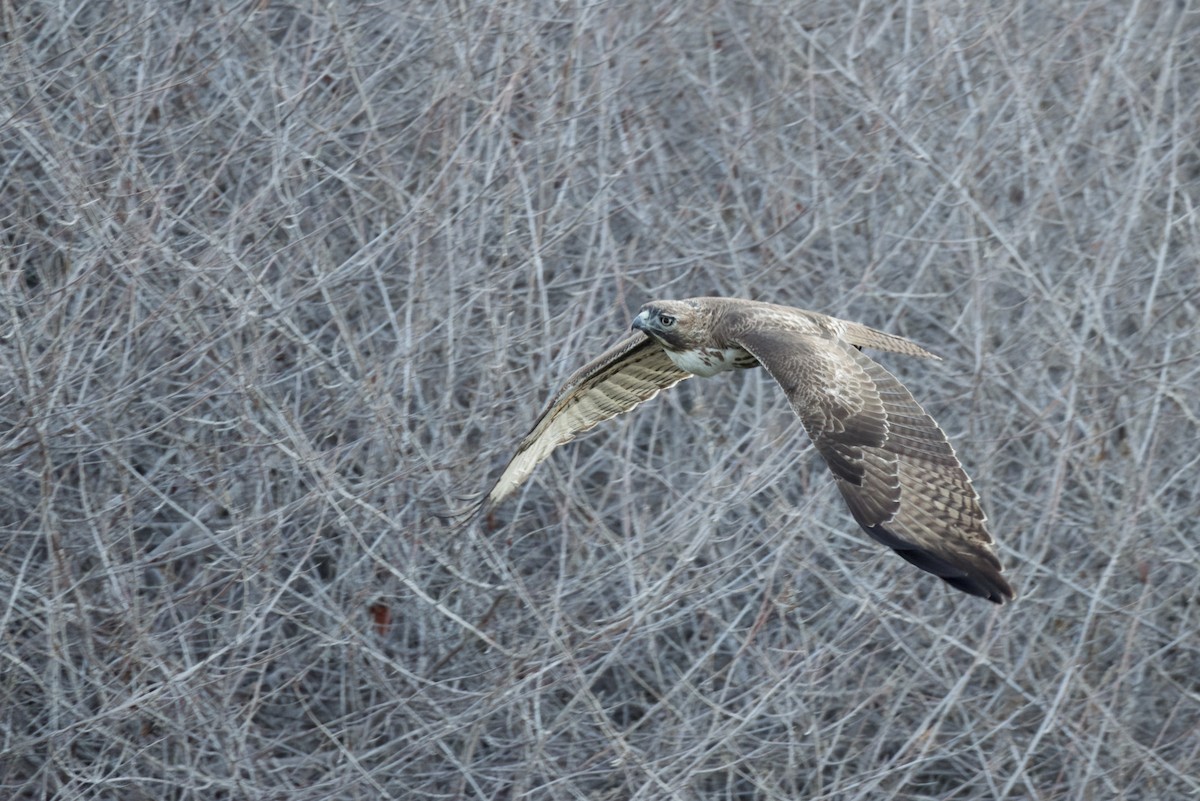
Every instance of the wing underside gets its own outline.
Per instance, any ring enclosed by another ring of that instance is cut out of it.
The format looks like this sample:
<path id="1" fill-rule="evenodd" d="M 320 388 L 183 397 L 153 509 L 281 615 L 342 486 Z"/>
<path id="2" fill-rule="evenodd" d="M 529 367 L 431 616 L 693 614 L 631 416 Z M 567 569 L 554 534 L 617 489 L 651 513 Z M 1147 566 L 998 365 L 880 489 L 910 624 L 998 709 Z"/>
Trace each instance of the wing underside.
<path id="1" fill-rule="evenodd" d="M 635 332 L 574 373 L 547 405 L 488 494 L 485 503 L 493 505 L 514 491 L 553 450 L 603 421 L 628 411 L 691 375 L 676 367 L 659 344 L 642 332 Z"/>

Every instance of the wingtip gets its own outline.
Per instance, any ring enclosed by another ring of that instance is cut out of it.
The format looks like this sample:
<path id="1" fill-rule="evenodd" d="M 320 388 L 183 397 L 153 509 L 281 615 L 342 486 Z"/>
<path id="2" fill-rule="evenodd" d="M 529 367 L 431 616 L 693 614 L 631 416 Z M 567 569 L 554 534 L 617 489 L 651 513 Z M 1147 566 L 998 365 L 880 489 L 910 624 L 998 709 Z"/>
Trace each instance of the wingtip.
<path id="1" fill-rule="evenodd" d="M 968 576 L 940 576 L 944 580 L 960 591 L 979 597 L 1001 606 L 1016 599 L 1016 594 L 1013 588 L 1002 576 L 997 573 L 986 574 L 982 573 L 976 573 Z"/>
<path id="2" fill-rule="evenodd" d="M 477 522 L 483 531 L 487 534 L 491 534 L 499 527 L 495 517 L 495 510 L 497 506 L 497 501 L 492 499 L 490 493 L 480 500 L 470 518 L 471 522 Z"/>
<path id="3" fill-rule="evenodd" d="M 949 558 L 917 547 L 880 525 L 863 527 L 872 538 L 890 548 L 907 561 L 917 567 L 940 578 L 961 592 L 982 598 L 998 605 L 1002 605 L 1016 599 L 1016 592 L 1002 574 L 1003 569 L 998 559 L 989 552 L 978 552 L 973 559 L 961 558 Z"/>

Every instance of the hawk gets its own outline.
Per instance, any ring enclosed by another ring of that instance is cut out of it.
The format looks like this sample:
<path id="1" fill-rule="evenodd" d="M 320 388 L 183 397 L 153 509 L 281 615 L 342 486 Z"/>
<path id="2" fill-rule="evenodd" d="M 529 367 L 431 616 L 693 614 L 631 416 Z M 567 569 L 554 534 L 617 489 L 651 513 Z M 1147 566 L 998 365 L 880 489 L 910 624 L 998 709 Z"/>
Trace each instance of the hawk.
<path id="1" fill-rule="evenodd" d="M 828 468 L 855 521 L 873 538 L 916 566 L 939 577 L 957 589 L 999 604 L 1016 597 L 995 554 L 979 499 L 944 432 L 892 374 L 860 351 L 867 348 L 926 358 L 938 358 L 911 341 L 856 323 L 797 308 L 738 299 L 708 297 L 674 301 L 655 301 L 644 305 L 632 323 L 633 333 L 575 372 L 547 405 L 483 502 L 489 509 L 513 492 L 555 448 L 603 421 L 626 412 L 686 378 L 763 366 L 779 385 Z"/>

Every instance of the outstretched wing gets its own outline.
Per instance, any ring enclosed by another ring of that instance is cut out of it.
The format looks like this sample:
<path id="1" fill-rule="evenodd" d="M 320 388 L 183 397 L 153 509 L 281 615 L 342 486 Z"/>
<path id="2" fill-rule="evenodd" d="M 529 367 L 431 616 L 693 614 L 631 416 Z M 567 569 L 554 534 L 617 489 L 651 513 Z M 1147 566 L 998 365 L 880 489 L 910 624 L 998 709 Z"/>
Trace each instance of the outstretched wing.
<path id="1" fill-rule="evenodd" d="M 639 404 L 691 375 L 675 366 L 658 342 L 638 330 L 574 373 L 551 400 L 530 431 L 519 444 L 516 452 L 488 494 L 486 504 L 492 506 L 514 491 L 555 448 L 608 419 L 631 410 Z"/>
<path id="2" fill-rule="evenodd" d="M 774 329 L 768 326 L 737 333 L 736 341 L 762 364 L 783 389 L 791 405 L 835 477 L 836 483 L 854 518 L 867 533 L 916 566 L 938 576 L 960 590 L 1001 604 L 1016 595 L 1003 576 L 977 495 L 944 433 L 896 378 L 849 343 L 821 335 Z"/>

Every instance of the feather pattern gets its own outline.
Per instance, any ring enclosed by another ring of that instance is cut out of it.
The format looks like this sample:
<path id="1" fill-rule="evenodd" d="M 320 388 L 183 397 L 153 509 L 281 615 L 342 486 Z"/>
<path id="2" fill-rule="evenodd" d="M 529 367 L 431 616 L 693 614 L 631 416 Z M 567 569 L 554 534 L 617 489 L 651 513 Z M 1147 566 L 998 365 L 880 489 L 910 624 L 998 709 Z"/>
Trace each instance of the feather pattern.
<path id="1" fill-rule="evenodd" d="M 539 416 L 532 429 L 520 442 L 514 455 L 488 494 L 486 503 L 494 505 L 515 490 L 554 449 L 608 419 L 628 411 L 691 375 L 674 365 L 661 346 L 644 333 L 635 332 L 571 375 Z"/>
<path id="2" fill-rule="evenodd" d="M 909 340 L 855 323 L 791 307 L 737 299 L 696 298 L 682 301 L 657 301 L 645 305 L 632 324 L 636 331 L 573 374 L 545 408 L 484 501 L 492 506 L 514 491 L 553 449 L 606 419 L 625 412 L 689 376 L 763 366 L 779 384 L 828 468 L 855 521 L 872 537 L 918 567 L 940 577 L 959 590 L 1002 604 L 1016 595 L 1004 577 L 977 495 L 944 432 L 891 373 L 861 352 L 864 347 L 928 358 L 938 358 Z"/>

